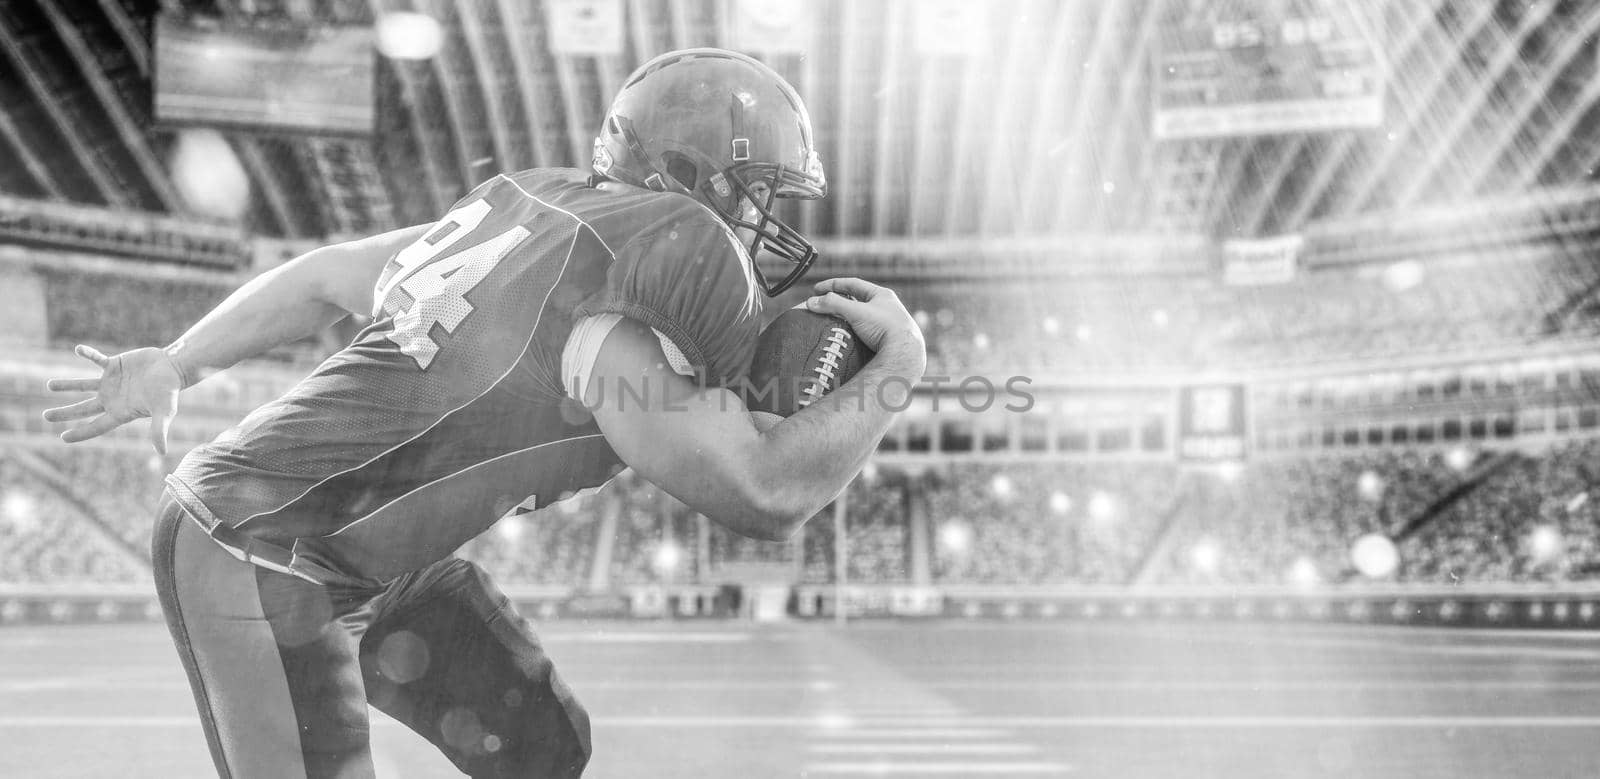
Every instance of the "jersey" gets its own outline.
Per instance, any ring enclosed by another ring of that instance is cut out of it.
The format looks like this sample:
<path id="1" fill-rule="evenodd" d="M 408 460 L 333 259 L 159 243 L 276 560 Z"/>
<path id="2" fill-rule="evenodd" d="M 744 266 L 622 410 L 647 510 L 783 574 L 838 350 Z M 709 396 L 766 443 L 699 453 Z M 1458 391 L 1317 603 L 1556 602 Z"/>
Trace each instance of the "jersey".
<path id="1" fill-rule="evenodd" d="M 381 582 L 442 559 L 508 513 L 536 510 L 602 484 L 624 467 L 585 408 L 570 399 L 560 360 L 576 323 L 607 316 L 632 318 L 652 327 L 706 385 L 732 385 L 744 377 L 759 330 L 760 297 L 747 252 L 717 215 L 687 196 L 595 181 L 571 169 L 539 169 L 497 177 L 478 187 L 412 244 L 389 260 L 374 288 L 373 323 L 280 398 L 255 410 L 211 443 L 193 450 L 166 481 L 173 495 L 219 544 L 244 560 L 320 582 Z"/>

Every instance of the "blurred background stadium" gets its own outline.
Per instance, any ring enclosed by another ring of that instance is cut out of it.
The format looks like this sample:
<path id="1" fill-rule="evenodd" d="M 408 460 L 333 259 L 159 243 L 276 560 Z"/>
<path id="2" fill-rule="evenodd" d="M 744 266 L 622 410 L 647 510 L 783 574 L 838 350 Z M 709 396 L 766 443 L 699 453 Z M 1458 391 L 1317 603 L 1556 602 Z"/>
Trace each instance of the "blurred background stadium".
<path id="1" fill-rule="evenodd" d="M 0 16 L 0 625 L 157 620 L 147 556 L 151 506 L 175 459 L 285 389 L 352 335 L 359 321 L 211 377 L 187 393 L 171 457 L 153 455 L 137 428 L 69 449 L 41 419 L 46 377 L 78 374 L 69 346 L 128 347 L 166 343 L 248 277 L 324 242 L 430 221 L 476 183 L 503 170 L 586 164 L 604 104 L 634 65 L 666 49 L 716 45 L 756 54 L 795 83 L 810 107 L 832 189 L 790 215 L 823 250 L 816 275 L 860 275 L 897 288 L 928 334 L 930 376 L 855 485 L 790 543 L 758 543 L 729 534 L 627 473 L 601 493 L 507 520 L 464 548 L 543 622 L 627 618 L 714 624 L 887 617 L 910 634 L 910 618 L 1074 630 L 1111 621 L 1139 631 L 1206 621 L 1248 632 L 1262 622 L 1583 628 L 1600 624 L 1600 350 L 1600 4 L 1585 0 L 233 0 L 3 0 Z"/>

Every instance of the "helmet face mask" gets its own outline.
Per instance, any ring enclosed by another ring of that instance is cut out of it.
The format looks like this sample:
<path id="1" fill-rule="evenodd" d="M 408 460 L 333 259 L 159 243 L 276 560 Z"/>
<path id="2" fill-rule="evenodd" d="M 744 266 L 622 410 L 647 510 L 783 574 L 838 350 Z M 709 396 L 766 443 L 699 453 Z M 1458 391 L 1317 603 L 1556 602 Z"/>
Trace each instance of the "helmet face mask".
<path id="1" fill-rule="evenodd" d="M 731 189 L 731 207 L 722 206 L 729 198 L 703 198 L 733 228 L 754 234 L 746 247 L 757 279 L 769 296 L 779 295 L 802 278 L 817 258 L 817 250 L 801 233 L 773 214 L 777 198 L 821 198 L 826 183 L 771 163 L 746 163 L 718 174 L 703 186 L 710 187 L 712 195 L 719 195 L 721 186 Z M 770 282 L 755 261 L 762 249 L 796 266 L 778 282 Z"/>
<path id="2" fill-rule="evenodd" d="M 813 245 L 774 213 L 775 198 L 817 199 L 826 195 L 826 179 L 813 143 L 809 118 L 797 94 L 775 71 L 746 55 L 715 49 L 691 49 L 659 55 L 636 70 L 616 97 L 595 141 L 594 172 L 627 184 L 688 195 L 710 208 L 732 229 L 752 234 L 747 247 L 755 277 L 768 295 L 775 296 L 799 281 L 818 256 Z M 796 266 L 777 283 L 770 283 L 754 261 L 762 249 Z"/>

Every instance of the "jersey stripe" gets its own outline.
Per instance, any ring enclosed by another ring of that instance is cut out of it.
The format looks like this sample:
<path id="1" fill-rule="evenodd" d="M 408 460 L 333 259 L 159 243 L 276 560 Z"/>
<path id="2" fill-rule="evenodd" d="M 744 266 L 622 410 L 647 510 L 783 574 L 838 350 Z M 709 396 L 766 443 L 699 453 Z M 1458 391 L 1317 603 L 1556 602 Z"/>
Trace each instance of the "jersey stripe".
<path id="1" fill-rule="evenodd" d="M 331 538 L 339 536 L 363 522 L 379 514 L 389 507 L 419 492 L 458 477 L 466 475 L 479 468 L 486 467 L 506 458 L 521 456 L 552 445 L 577 443 L 588 440 L 604 439 L 603 434 L 590 434 L 545 442 L 521 449 L 508 452 L 486 460 L 481 461 L 418 486 L 360 517 L 326 536 Z"/>
<path id="2" fill-rule="evenodd" d="M 531 193 L 522 187 L 513 179 L 505 174 L 501 174 L 496 178 L 503 178 L 523 195 L 548 208 L 567 215 L 589 230 L 609 255 L 613 264 L 617 261 L 617 255 L 606 242 L 600 232 L 582 218 L 571 212 L 554 205 Z"/>

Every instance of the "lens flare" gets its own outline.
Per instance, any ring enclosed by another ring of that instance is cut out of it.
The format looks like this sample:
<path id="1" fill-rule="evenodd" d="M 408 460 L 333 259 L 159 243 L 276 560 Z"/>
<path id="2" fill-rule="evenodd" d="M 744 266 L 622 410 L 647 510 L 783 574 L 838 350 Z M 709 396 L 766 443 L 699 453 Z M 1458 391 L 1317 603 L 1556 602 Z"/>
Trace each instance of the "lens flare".
<path id="1" fill-rule="evenodd" d="M 1374 533 L 1361 536 L 1353 545 L 1351 551 L 1351 559 L 1358 572 L 1367 577 L 1377 579 L 1386 578 L 1394 573 L 1400 561 L 1398 550 L 1393 542 L 1384 535 Z"/>

